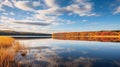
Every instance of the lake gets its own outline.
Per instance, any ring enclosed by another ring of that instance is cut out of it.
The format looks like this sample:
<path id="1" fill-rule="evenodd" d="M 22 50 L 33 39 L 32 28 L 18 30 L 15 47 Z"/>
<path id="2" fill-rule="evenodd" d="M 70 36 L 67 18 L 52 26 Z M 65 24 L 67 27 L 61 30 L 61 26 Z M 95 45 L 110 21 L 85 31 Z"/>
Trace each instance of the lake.
<path id="1" fill-rule="evenodd" d="M 19 52 L 16 56 L 16 62 L 20 62 L 22 65 L 23 63 L 23 67 L 26 67 L 26 65 L 33 67 L 120 67 L 120 43 L 118 42 L 106 42 L 90 41 L 72 40 L 59 40 L 50 38 L 47 38 L 43 39 L 27 39 L 19 40 L 21 44 L 22 44 L 26 47 L 28 47 L 27 51 L 27 55 L 25 56 L 21 56 Z"/>

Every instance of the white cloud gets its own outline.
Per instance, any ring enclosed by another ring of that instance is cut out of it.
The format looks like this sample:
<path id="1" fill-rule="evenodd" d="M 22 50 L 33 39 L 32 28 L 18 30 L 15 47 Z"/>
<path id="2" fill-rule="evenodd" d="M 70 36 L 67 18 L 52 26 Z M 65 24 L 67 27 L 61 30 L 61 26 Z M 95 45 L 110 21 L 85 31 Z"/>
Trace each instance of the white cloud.
<path id="1" fill-rule="evenodd" d="M 2 12 L 1 14 L 4 16 L 4 15 L 9 17 L 6 18 L 5 17 L 0 18 L 0 22 L 7 22 L 7 23 L 9 22 L 10 23 L 14 21 L 19 21 L 30 22 L 39 21 L 41 24 L 41 22 L 44 23 L 48 23 L 51 25 L 49 26 L 48 26 L 40 28 L 41 29 L 45 28 L 44 29 L 48 28 L 47 29 L 51 26 L 51 27 L 54 26 L 62 24 L 71 24 L 76 23 L 72 21 L 68 19 L 69 20 L 66 20 L 63 18 L 58 17 L 64 14 L 64 13 L 68 13 L 68 15 L 72 15 L 76 14 L 80 16 L 95 16 L 96 14 L 92 12 L 92 5 L 93 7 L 92 3 L 88 2 L 85 0 L 73 0 L 75 1 L 71 4 L 63 7 L 60 7 L 56 2 L 56 0 L 44 0 L 45 4 L 40 1 L 30 1 L 26 0 L 28 1 L 7 1 L 1 4 L 0 5 L 0 11 L 3 10 L 4 10 L 3 4 L 4 5 L 8 6 L 12 8 L 13 8 L 13 10 L 16 9 L 16 8 L 21 10 L 22 13 L 22 10 L 27 12 L 26 13 L 26 14 L 29 13 L 28 15 L 24 16 L 25 17 L 21 19 L 21 18 L 18 20 L 16 20 L 16 17 L 12 18 L 10 18 L 9 15 L 15 15 L 18 17 L 23 14 L 19 14 L 17 15 L 15 14 L 17 13 L 11 10 L 9 13 L 6 11 Z M 13 30 L 19 29 L 17 28 L 22 29 L 23 27 L 24 26 L 23 24 L 21 28 L 20 25 L 21 27 L 21 24 L 17 24 L 13 23 L 15 25 L 11 28 L 16 28 Z M 27 25 L 26 24 L 24 28 L 28 29 L 32 29 L 27 26 L 29 25 Z M 35 7 L 37 7 L 40 6 L 40 9 L 35 10 Z M 39 29 L 35 29 L 38 27 L 34 28 L 34 30 L 38 30 Z M 45 6 L 43 7 L 41 9 L 41 6 Z M 16 27 L 17 25 L 18 27 Z M 45 7 L 47 8 L 44 8 Z M 7 14 L 4 14 L 5 13 Z"/>
<path id="2" fill-rule="evenodd" d="M 66 7 L 62 8 L 64 12 L 65 11 L 72 12 L 72 13 L 77 14 L 80 16 L 95 16 L 96 14 L 91 12 L 92 10 L 92 3 L 87 2 L 83 0 L 76 0 L 75 2 L 77 3 L 74 3 Z"/>
<path id="3" fill-rule="evenodd" d="M 40 2 L 39 1 L 35 1 L 32 3 L 34 7 L 40 6 Z"/>
<path id="4" fill-rule="evenodd" d="M 39 12 L 41 13 L 45 13 L 49 14 L 53 13 L 56 14 L 60 14 L 61 12 L 61 14 L 65 12 L 76 14 L 78 14 L 80 16 L 96 16 L 96 14 L 94 13 L 92 13 L 92 3 L 88 2 L 84 0 L 74 0 L 76 1 L 72 4 L 64 7 L 58 7 L 60 6 L 56 5 L 55 0 L 48 0 L 50 1 L 46 0 L 45 1 L 46 3 L 50 8 Z"/>
<path id="5" fill-rule="evenodd" d="M 26 20 L 24 19 L 24 20 L 17 20 L 13 18 L 7 17 L 7 16 L 0 16 L 0 30 L 14 30 L 14 31 L 25 31 L 25 32 L 30 32 L 31 31 L 31 32 L 42 32 L 42 31 L 49 33 L 47 31 L 50 28 L 49 23 L 46 22 L 46 23 L 44 23 L 45 21 L 40 22 L 41 21 L 27 20 L 27 19 Z M 35 24 L 33 24 L 34 22 Z M 50 23 L 51 25 L 52 23 Z M 42 31 L 39 30 L 42 30 Z M 38 24 L 40 24 L 38 25 Z M 20 29 L 18 30 L 18 29 Z M 49 32 L 50 33 L 50 32 Z"/>
<path id="6" fill-rule="evenodd" d="M 6 11 L 2 8 L 3 6 L 1 2 L 0 1 L 0 11 Z"/>
<path id="7" fill-rule="evenodd" d="M 48 23 L 52 26 L 52 25 L 55 26 L 61 23 L 63 21 L 57 17 L 59 16 L 51 16 L 44 14 L 35 14 L 33 17 L 36 19 L 41 20 L 41 22 Z"/>
<path id="8" fill-rule="evenodd" d="M 59 8 L 55 7 L 57 8 L 51 8 L 43 10 L 37 10 L 36 12 L 44 14 L 49 14 L 60 15 L 60 12 L 57 10 L 61 8 Z"/>
<path id="9" fill-rule="evenodd" d="M 82 22 L 87 22 L 89 20 L 82 20 Z"/>
<path id="10" fill-rule="evenodd" d="M 4 15 L 8 15 L 9 14 L 4 11 L 2 14 Z"/>
<path id="11" fill-rule="evenodd" d="M 28 1 L 15 1 L 13 2 L 16 8 L 27 11 L 33 11 L 35 10 L 31 7 L 29 5 L 30 2 Z"/>
<path id="12" fill-rule="evenodd" d="M 7 0 L 3 0 L 5 1 L 1 1 L 0 4 L 0 9 L 3 8 L 3 5 L 6 6 L 14 8 L 13 4 L 9 1 Z"/>
<path id="13" fill-rule="evenodd" d="M 5 10 L 0 7 L 0 11 L 5 11 Z"/>
<path id="14" fill-rule="evenodd" d="M 55 2 L 55 0 L 45 0 L 46 5 L 49 7 L 58 7 L 58 6 Z"/>
<path id="15" fill-rule="evenodd" d="M 120 13 L 120 6 L 118 7 L 117 7 L 115 12 L 112 14 L 116 14 Z"/>
<path id="16" fill-rule="evenodd" d="M 11 22 L 15 20 L 16 19 L 5 16 L 1 16 L 0 18 L 0 22 L 2 22 L 6 23 Z"/>
<path id="17" fill-rule="evenodd" d="M 8 13 L 11 15 L 15 15 L 15 13 L 13 12 Z"/>
<path id="18" fill-rule="evenodd" d="M 0 1 L 0 8 L 2 8 L 2 3 Z"/>
<path id="19" fill-rule="evenodd" d="M 7 20 L 8 18 L 9 17 L 1 16 L 0 19 L 3 20 Z"/>
<path id="20" fill-rule="evenodd" d="M 10 7 L 14 8 L 13 4 L 9 1 L 6 0 L 2 2 L 2 4 L 7 6 Z"/>
<path id="21" fill-rule="evenodd" d="M 44 14 L 36 14 L 35 13 L 34 18 L 45 21 L 48 20 L 52 19 L 52 17 L 47 16 Z"/>

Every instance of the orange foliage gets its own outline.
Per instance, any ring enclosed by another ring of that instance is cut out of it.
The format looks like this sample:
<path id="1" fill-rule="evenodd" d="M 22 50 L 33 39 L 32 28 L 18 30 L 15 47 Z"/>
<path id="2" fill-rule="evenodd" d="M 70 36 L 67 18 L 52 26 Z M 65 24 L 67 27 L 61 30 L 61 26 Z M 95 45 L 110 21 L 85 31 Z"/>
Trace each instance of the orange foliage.
<path id="1" fill-rule="evenodd" d="M 11 64 L 11 62 L 15 61 L 14 60 L 15 53 L 21 49 L 22 49 L 22 46 L 13 38 L 6 36 L 0 36 L 0 67 L 12 67 Z"/>
<path id="2" fill-rule="evenodd" d="M 6 47 L 4 48 L 10 47 L 15 43 L 15 39 L 10 37 L 4 36 L 0 36 L 0 47 Z"/>
<path id="3" fill-rule="evenodd" d="M 99 31 L 101 32 L 97 31 L 99 32 L 95 31 L 93 32 L 68 32 L 58 33 L 54 33 L 52 34 L 52 38 L 55 39 L 68 40 L 83 40 L 92 41 L 96 41 L 109 42 L 120 42 L 120 31 Z"/>

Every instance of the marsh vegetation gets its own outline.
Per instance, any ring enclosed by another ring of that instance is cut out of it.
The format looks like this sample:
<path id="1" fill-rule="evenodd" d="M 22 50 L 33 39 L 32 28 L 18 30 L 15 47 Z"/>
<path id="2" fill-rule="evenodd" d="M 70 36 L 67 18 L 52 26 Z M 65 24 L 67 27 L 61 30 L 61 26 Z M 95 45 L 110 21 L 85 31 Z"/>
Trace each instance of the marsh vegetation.
<path id="1" fill-rule="evenodd" d="M 17 63 L 13 62 L 15 61 L 15 56 L 17 52 L 23 48 L 22 45 L 13 38 L 8 36 L 0 36 L 0 67 L 16 67 Z"/>

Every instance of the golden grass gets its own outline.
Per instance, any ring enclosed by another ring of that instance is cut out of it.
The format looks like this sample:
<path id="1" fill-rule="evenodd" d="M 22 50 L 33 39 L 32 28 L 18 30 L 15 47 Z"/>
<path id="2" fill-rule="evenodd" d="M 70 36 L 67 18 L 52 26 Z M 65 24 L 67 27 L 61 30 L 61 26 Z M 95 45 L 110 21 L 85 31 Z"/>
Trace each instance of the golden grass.
<path id="1" fill-rule="evenodd" d="M 10 62 L 14 61 L 14 53 L 12 53 L 8 50 L 10 49 L 6 49 L 2 48 L 0 50 L 0 67 L 11 67 L 10 64 Z"/>
<path id="2" fill-rule="evenodd" d="M 6 48 L 10 47 L 15 43 L 15 39 L 10 37 L 4 36 L 0 36 L 0 47 Z"/>
<path id="3" fill-rule="evenodd" d="M 18 43 L 20 42 L 18 42 L 13 38 L 6 36 L 0 36 L 0 67 L 12 67 L 10 62 L 13 62 L 14 60 L 15 53 L 21 49 L 22 49 L 22 46 Z"/>

